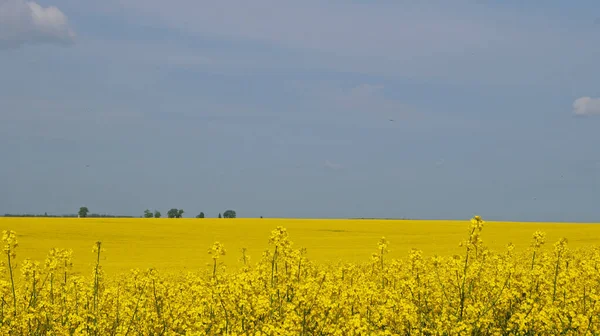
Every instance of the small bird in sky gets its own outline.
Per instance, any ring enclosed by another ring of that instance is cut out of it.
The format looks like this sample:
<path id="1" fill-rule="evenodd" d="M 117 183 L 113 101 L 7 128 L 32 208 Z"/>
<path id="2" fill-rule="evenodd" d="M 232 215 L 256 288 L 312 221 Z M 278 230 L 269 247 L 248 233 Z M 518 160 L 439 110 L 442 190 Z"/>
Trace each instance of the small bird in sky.
<path id="1" fill-rule="evenodd" d="M 393 119 L 389 119 L 390 122 L 394 122 L 394 120 Z"/>

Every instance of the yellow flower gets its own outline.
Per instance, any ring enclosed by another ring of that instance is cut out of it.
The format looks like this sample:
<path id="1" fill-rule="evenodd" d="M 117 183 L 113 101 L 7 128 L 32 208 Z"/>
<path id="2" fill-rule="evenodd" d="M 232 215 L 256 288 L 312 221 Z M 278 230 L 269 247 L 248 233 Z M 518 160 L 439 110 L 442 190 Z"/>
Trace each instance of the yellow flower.
<path id="1" fill-rule="evenodd" d="M 10 231 L 4 230 L 3 233 L 2 241 L 4 242 L 4 252 L 8 254 L 11 258 L 15 258 L 16 256 L 15 250 L 19 245 L 18 246 L 17 236 L 15 232 L 11 230 Z"/>
<path id="2" fill-rule="evenodd" d="M 530 245 L 532 248 L 537 249 L 539 248 L 545 243 L 546 233 L 540 231 L 536 231 L 533 235 L 532 243 Z"/>
<path id="3" fill-rule="evenodd" d="M 292 242 L 283 226 L 271 232 L 271 246 L 255 264 L 249 266 L 244 248 L 241 261 L 246 263 L 241 270 L 217 269 L 217 260 L 227 252 L 221 242 L 215 242 L 208 251 L 212 259 L 212 272 L 204 269 L 186 273 L 171 273 L 153 268 L 142 271 L 136 268 L 125 274 L 107 276 L 96 264 L 88 276 L 68 274 L 72 262 L 72 250 L 50 249 L 44 269 L 35 261 L 25 258 L 19 265 L 22 277 L 13 282 L 9 276 L 0 277 L 0 298 L 2 302 L 0 335 L 41 333 L 60 335 L 157 335 L 314 335 L 403 335 L 407 334 L 446 335 L 481 334 L 489 335 L 518 334 L 545 335 L 569 335 L 600 334 L 600 325 L 594 322 L 600 314 L 600 247 L 569 249 L 566 238 L 559 240 L 549 252 L 539 249 L 545 242 L 545 233 L 535 232 L 530 247 L 522 252 L 509 243 L 505 251 L 494 252 L 481 241 L 482 219 L 476 215 L 465 227 L 469 227 L 461 253 L 424 258 L 428 251 L 412 249 L 407 256 L 382 262 L 390 244 L 384 237 L 379 240 L 371 263 L 368 254 L 362 262 L 330 264 L 314 263 L 307 258 L 305 249 L 291 250 Z M 14 233 L 4 232 L 5 252 L 12 254 L 17 245 Z M 0 263 L 13 273 L 15 265 L 10 257 Z M 94 253 L 102 251 L 100 242 L 94 245 Z"/>
<path id="4" fill-rule="evenodd" d="M 226 251 L 224 247 L 221 243 L 217 241 L 213 245 L 208 251 L 208 254 L 212 255 L 212 258 L 216 260 L 217 259 L 221 256 L 224 256 L 226 253 Z"/>

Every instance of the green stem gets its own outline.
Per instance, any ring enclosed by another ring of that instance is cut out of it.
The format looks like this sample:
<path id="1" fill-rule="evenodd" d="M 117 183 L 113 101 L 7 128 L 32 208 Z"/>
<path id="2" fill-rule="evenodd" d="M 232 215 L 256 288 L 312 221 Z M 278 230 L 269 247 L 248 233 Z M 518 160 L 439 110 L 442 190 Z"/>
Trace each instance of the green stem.
<path id="1" fill-rule="evenodd" d="M 95 313 L 97 312 L 98 298 L 98 293 L 99 281 L 98 277 L 99 271 L 99 262 L 100 258 L 101 242 L 97 242 L 97 260 L 95 268 L 95 272 L 94 291 L 94 300 L 93 304 L 94 304 L 93 308 Z"/>
<path id="2" fill-rule="evenodd" d="M 13 300 L 14 310 L 13 314 L 16 318 L 17 311 L 16 294 L 16 293 L 14 281 L 12 265 L 11 261 L 11 257 L 10 248 L 8 252 L 7 250 L 8 262 L 9 267 L 11 282 L 13 296 Z"/>

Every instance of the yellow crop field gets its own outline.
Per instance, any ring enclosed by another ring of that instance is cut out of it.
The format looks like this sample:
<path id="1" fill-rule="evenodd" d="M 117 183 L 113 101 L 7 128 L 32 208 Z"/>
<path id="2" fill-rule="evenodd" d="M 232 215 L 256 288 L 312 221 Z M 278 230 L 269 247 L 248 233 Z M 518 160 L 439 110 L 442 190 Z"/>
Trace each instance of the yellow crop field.
<path id="1" fill-rule="evenodd" d="M 41 260 L 46 256 L 50 248 L 68 248 L 73 250 L 74 272 L 87 272 L 95 261 L 88 251 L 92 243 L 100 239 L 107 250 L 103 257 L 105 271 L 109 274 L 152 267 L 163 270 L 178 271 L 204 268 L 212 261 L 205 251 L 216 241 L 223 243 L 230 252 L 222 259 L 229 268 L 239 267 L 238 259 L 243 247 L 251 257 L 258 257 L 268 246 L 268 237 L 271 231 L 280 225 L 286 228 L 296 248 L 306 248 L 308 259 L 320 263 L 351 262 L 363 262 L 369 259 L 376 243 L 384 235 L 389 242 L 389 258 L 405 258 L 412 248 L 420 249 L 426 257 L 438 254 L 444 255 L 461 251 L 458 245 L 466 233 L 465 221 L 360 220 L 276 219 L 146 219 L 139 218 L 121 219 L 55 218 L 0 218 L 0 230 L 13 230 L 18 233 L 21 244 L 19 257 Z M 574 247 L 596 244 L 600 245 L 600 225 L 567 223 L 529 223 L 487 222 L 483 238 L 491 249 L 502 249 L 511 241 L 518 251 L 527 247 L 532 233 L 538 230 L 546 232 L 548 241 L 553 242 L 568 236 L 570 245 Z"/>
<path id="2" fill-rule="evenodd" d="M 60 219 L 0 218 L 4 256 L 0 258 L 0 335 L 418 335 L 514 335 L 537 334 L 594 335 L 600 333 L 600 225 L 584 224 L 485 222 L 477 216 L 469 221 L 314 220 L 266 219 Z"/>

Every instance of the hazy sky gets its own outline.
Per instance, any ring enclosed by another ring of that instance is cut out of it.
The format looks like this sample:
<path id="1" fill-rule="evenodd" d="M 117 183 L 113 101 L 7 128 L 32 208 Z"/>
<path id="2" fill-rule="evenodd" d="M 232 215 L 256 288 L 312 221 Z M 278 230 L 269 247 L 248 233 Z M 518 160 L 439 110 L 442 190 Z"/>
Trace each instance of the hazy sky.
<path id="1" fill-rule="evenodd" d="M 242 217 L 390 217 L 466 219 L 477 213 L 490 220 L 600 221 L 600 4 L 595 1 L 456 1 L 190 0 L 38 0 L 0 0 L 0 213 L 74 213 L 84 204 L 93 212 L 141 216 L 144 209 L 183 208 L 190 217 L 204 211 L 210 218 L 231 207 Z"/>

